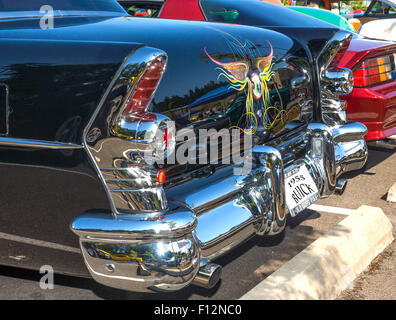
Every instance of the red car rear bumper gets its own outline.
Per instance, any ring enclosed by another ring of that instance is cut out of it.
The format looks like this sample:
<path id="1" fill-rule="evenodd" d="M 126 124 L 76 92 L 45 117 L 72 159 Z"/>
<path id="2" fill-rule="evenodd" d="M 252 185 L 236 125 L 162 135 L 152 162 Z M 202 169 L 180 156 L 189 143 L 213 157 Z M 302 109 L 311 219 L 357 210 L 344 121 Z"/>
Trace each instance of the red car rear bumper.
<path id="1" fill-rule="evenodd" d="M 396 80 L 392 81 L 392 82 L 371 87 L 372 88 L 354 88 L 351 94 L 346 97 L 347 105 L 347 112 L 348 120 L 361 122 L 367 126 L 368 132 L 365 138 L 367 141 L 384 139 L 396 134 Z"/>

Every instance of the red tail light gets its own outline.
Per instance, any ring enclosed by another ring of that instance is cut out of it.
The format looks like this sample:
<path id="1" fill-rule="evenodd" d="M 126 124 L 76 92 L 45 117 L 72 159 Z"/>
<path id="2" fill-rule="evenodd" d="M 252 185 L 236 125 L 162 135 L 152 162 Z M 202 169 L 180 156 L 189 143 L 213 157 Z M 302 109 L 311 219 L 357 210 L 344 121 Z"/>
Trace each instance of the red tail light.
<path id="1" fill-rule="evenodd" d="M 157 175 L 157 180 L 159 184 L 163 184 L 164 183 L 166 179 L 166 175 L 164 171 L 159 171 Z"/>
<path id="2" fill-rule="evenodd" d="M 154 119 L 150 119 L 149 114 L 145 114 L 145 112 L 153 94 L 162 76 L 163 71 L 164 67 L 164 57 L 159 57 L 152 61 L 148 66 L 139 80 L 135 87 L 123 112 L 123 115 L 137 117 L 141 120 L 151 121 Z"/>
<path id="3" fill-rule="evenodd" d="M 142 155 L 151 161 L 162 160 L 174 151 L 176 142 L 175 125 L 171 119 L 164 115 L 149 111 L 148 106 L 163 75 L 166 65 L 166 55 L 162 55 L 151 59 L 144 68 L 139 74 L 138 79 L 132 85 L 131 92 L 126 100 L 126 105 L 122 111 L 122 113 L 113 129 L 115 134 L 119 136 L 135 142 L 134 147 L 135 152 L 140 153 L 139 157 Z M 165 175 L 161 175 L 161 182 Z"/>
<path id="4" fill-rule="evenodd" d="M 393 76 L 396 70 L 395 64 L 396 60 L 396 54 L 391 54 L 372 58 L 366 60 L 361 64 L 359 68 L 354 71 L 354 85 L 358 87 L 366 87 L 386 82 L 395 78 Z"/>

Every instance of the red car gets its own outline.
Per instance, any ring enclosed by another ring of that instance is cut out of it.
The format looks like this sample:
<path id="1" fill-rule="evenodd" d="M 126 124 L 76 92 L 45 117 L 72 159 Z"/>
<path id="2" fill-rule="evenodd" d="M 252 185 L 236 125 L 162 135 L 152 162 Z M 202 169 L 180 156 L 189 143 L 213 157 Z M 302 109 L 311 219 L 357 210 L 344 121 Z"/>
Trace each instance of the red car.
<path id="1" fill-rule="evenodd" d="M 354 71 L 354 88 L 351 94 L 342 98 L 346 100 L 346 109 L 348 120 L 358 121 L 364 123 L 368 129 L 366 140 L 382 146 L 396 146 L 396 43 L 365 39 L 361 39 L 356 36 L 352 39 L 349 47 L 343 56 L 339 60 L 339 66 L 348 68 Z M 194 20 L 255 25 L 252 16 L 261 14 L 260 21 L 268 20 L 266 27 L 271 28 L 287 27 L 288 22 L 278 21 L 269 14 L 272 4 L 261 2 L 263 11 L 249 12 L 250 17 L 238 18 L 239 10 L 232 10 L 226 6 L 232 1 L 221 0 L 119 0 L 120 4 L 127 8 L 133 6 L 152 11 L 151 17 L 185 20 Z M 224 6 L 224 10 L 217 10 L 215 15 L 210 8 L 220 8 Z M 238 2 L 247 5 L 254 0 Z"/>
<path id="2" fill-rule="evenodd" d="M 395 144 L 396 132 L 396 69 L 395 65 L 396 61 L 396 43 L 384 42 L 355 38 L 351 42 L 347 51 L 341 60 L 339 66 L 354 70 L 354 88 L 351 94 L 345 97 L 347 103 L 346 107 L 348 119 L 364 123 L 368 127 L 368 132 L 365 138 L 367 141 L 378 140 L 383 140 L 375 143 L 380 145 L 391 144 Z"/>

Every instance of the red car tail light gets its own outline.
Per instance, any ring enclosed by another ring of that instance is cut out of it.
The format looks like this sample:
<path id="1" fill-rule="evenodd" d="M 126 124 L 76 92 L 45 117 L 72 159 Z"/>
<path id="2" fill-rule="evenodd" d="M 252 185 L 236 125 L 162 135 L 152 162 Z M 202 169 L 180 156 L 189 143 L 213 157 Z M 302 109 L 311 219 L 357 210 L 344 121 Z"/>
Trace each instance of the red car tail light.
<path id="1" fill-rule="evenodd" d="M 396 71 L 395 62 L 396 64 L 396 54 L 388 54 L 390 55 L 385 55 L 367 59 L 354 71 L 354 85 L 358 87 L 366 87 L 386 82 L 395 78 L 391 75 Z"/>
<path id="2" fill-rule="evenodd" d="M 164 68 L 165 61 L 164 57 L 158 57 L 150 63 L 139 80 L 134 89 L 123 112 L 123 116 L 135 118 L 145 121 L 153 121 L 152 114 L 146 113 L 147 107 L 153 95 L 162 76 Z"/>
<path id="3" fill-rule="evenodd" d="M 166 175 L 164 171 L 159 171 L 157 175 L 157 180 L 159 184 L 163 184 L 164 183 L 166 179 Z"/>

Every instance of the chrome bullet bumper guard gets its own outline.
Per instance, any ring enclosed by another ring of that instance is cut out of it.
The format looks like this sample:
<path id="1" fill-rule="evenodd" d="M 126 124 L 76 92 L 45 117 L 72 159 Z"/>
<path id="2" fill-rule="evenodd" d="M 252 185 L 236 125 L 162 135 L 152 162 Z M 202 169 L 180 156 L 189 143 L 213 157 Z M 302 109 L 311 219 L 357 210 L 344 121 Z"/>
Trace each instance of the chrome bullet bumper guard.
<path id="1" fill-rule="evenodd" d="M 280 232 L 285 228 L 287 212 L 285 198 L 284 176 L 287 171 L 302 164 L 306 165 L 318 188 L 321 198 L 335 193 L 338 176 L 345 172 L 363 167 L 367 158 L 367 148 L 363 138 L 367 129 L 359 123 L 352 122 L 334 128 L 320 123 L 311 123 L 304 132 L 305 156 L 284 167 L 281 151 L 274 147 L 265 145 L 256 146 L 252 151 L 252 159 L 255 165 L 250 173 L 244 176 L 234 176 L 232 166 L 225 167 L 206 178 L 195 179 L 170 189 L 166 193 L 170 209 L 164 213 L 141 214 L 114 214 L 96 213 L 84 214 L 76 218 L 71 227 L 72 231 L 79 236 L 81 249 L 87 267 L 93 278 L 103 284 L 117 288 L 141 292 L 153 290 L 172 291 L 178 290 L 192 283 L 198 272 L 203 266 L 202 261 L 209 261 L 223 254 L 253 235 L 272 235 Z"/>

